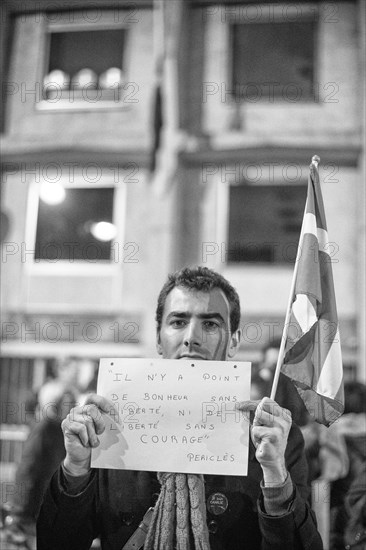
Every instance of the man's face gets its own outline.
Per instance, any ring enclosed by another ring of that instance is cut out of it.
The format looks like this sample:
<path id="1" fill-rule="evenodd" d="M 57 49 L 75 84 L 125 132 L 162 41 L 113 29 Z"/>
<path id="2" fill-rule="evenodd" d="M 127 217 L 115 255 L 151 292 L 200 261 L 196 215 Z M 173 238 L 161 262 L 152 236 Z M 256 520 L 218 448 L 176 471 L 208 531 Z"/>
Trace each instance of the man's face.
<path id="1" fill-rule="evenodd" d="M 174 359 L 224 360 L 235 355 L 240 339 L 239 331 L 232 335 L 230 329 L 230 308 L 227 298 L 221 289 L 215 288 L 208 292 L 190 290 L 183 287 L 175 287 L 168 295 L 165 303 L 160 332 L 157 336 L 157 351 L 163 358 Z"/>

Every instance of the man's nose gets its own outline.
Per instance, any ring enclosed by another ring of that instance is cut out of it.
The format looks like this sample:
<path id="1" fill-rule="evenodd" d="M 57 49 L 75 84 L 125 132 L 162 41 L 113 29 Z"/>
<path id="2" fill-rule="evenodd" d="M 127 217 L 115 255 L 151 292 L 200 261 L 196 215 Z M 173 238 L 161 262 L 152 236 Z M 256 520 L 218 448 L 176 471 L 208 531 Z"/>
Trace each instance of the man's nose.
<path id="1" fill-rule="evenodd" d="M 192 321 L 187 325 L 186 330 L 184 336 L 184 345 L 189 348 L 192 346 L 200 346 L 202 342 L 202 330 L 200 325 L 201 324 L 196 322 Z"/>

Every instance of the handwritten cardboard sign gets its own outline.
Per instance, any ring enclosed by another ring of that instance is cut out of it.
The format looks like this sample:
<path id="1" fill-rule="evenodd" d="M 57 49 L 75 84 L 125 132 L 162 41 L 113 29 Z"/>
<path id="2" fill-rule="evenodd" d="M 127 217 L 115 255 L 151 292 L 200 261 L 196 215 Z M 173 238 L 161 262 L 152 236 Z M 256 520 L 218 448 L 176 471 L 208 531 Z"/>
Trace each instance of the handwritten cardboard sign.
<path id="1" fill-rule="evenodd" d="M 159 359 L 118 359 L 100 359 L 97 392 L 114 403 L 120 419 L 105 414 L 106 430 L 100 437 L 100 446 L 92 451 L 92 467 L 150 471 L 159 471 L 227 475 L 247 475 L 249 423 L 245 415 L 235 408 L 235 402 L 250 399 L 250 363 L 227 361 L 199 361 Z"/>

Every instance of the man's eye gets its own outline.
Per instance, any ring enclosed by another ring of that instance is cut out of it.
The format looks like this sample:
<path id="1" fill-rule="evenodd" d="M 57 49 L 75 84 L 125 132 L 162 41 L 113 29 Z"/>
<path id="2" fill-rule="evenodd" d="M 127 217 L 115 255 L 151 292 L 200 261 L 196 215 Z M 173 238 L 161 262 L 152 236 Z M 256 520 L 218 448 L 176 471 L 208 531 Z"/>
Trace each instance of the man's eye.
<path id="1" fill-rule="evenodd" d="M 179 319 L 177 320 L 172 320 L 170 324 L 173 328 L 181 328 L 185 326 L 186 322 L 185 320 Z"/>
<path id="2" fill-rule="evenodd" d="M 218 330 L 219 326 L 217 322 L 211 321 L 204 321 L 203 325 L 206 331 L 213 332 L 217 330 Z"/>

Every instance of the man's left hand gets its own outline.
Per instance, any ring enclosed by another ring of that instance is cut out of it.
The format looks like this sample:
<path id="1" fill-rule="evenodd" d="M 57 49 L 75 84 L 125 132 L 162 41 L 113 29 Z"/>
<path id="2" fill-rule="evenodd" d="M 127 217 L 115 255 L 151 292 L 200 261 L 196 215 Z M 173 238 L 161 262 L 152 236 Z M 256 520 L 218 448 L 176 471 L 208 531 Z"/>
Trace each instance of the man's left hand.
<path id="1" fill-rule="evenodd" d="M 287 409 L 283 408 L 270 398 L 264 397 L 260 402 L 248 401 L 240 403 L 239 409 L 243 411 L 250 411 L 255 410 L 254 417 L 251 427 L 251 437 L 256 450 L 256 457 L 262 468 L 265 485 L 276 485 L 281 484 L 286 480 L 287 472 L 285 461 L 285 452 L 287 444 L 288 436 L 292 424 L 291 413 Z"/>

